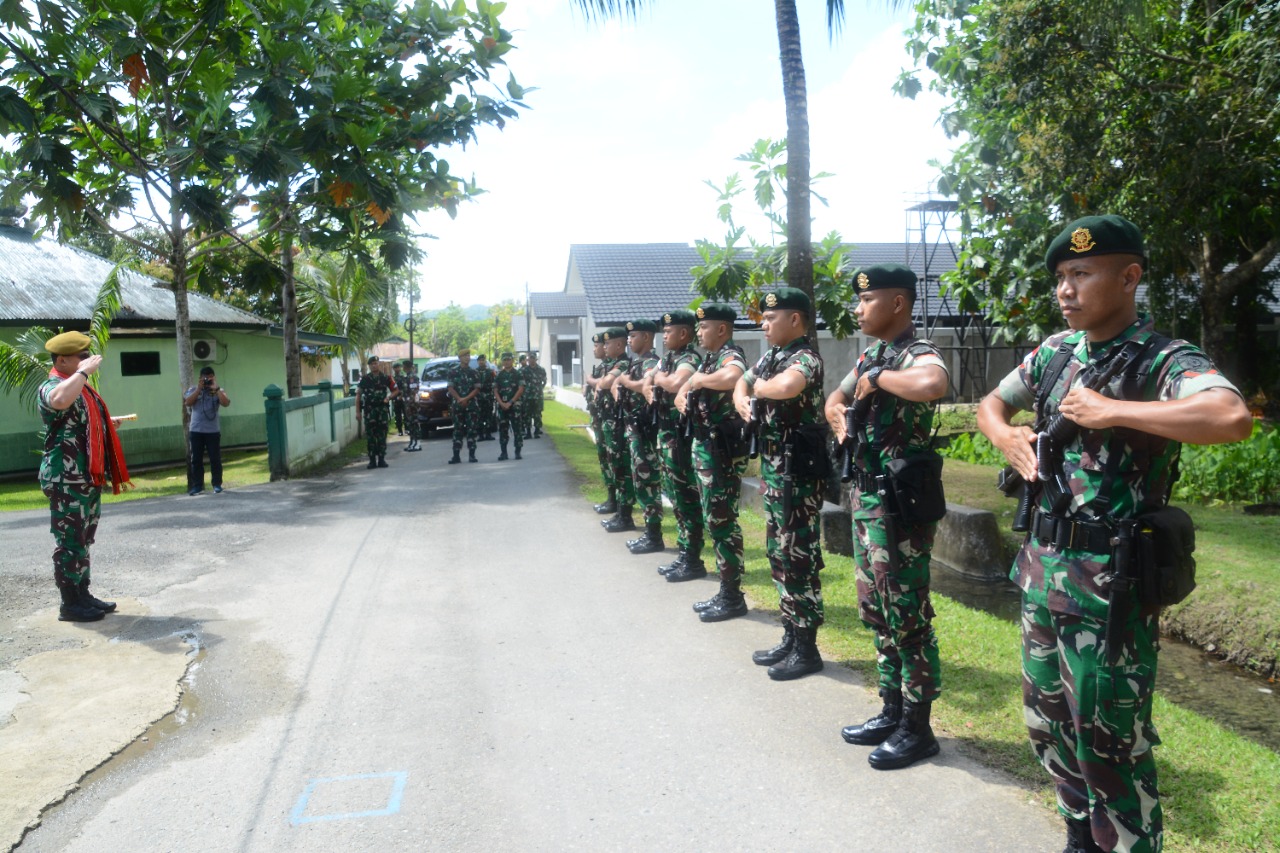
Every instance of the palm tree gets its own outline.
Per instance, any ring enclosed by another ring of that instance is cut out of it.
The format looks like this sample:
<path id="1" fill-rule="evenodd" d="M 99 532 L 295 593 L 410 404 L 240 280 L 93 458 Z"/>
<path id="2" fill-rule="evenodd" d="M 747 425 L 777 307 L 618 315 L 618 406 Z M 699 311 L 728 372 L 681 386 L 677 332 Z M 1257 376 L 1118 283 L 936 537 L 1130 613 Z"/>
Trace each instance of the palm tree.
<path id="1" fill-rule="evenodd" d="M 806 80 L 802 56 L 799 23 L 794 0 L 775 0 L 775 14 L 781 61 L 787 128 L 787 213 L 788 241 L 787 284 L 801 289 L 814 301 L 813 259 L 811 243 L 810 182 L 810 151 Z M 607 18 L 627 16 L 635 18 L 641 10 L 657 0 L 572 0 L 589 17 Z M 838 32 L 844 18 L 844 0 L 826 0 L 828 33 L 832 35 Z M 898 0 L 889 0 L 891 7 L 899 6 Z M 815 318 L 811 310 L 810 329 Z"/>
<path id="2" fill-rule="evenodd" d="M 385 336 L 396 308 L 394 279 L 393 275 L 352 258 L 331 254 L 322 254 L 303 260 L 296 265 L 297 280 L 300 286 L 298 298 L 301 318 L 311 331 L 345 337 L 349 342 L 340 348 L 344 389 L 349 387 L 349 363 L 351 355 L 371 346 Z"/>

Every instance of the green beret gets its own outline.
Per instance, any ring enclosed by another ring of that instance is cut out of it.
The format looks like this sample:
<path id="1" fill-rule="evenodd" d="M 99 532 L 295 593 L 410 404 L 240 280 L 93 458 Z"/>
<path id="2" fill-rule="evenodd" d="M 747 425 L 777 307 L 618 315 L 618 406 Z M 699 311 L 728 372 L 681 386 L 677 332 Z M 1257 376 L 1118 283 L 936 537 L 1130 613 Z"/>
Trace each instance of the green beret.
<path id="1" fill-rule="evenodd" d="M 899 264 L 879 264 L 859 269 L 855 276 L 856 292 L 862 292 L 883 289 L 903 289 L 909 291 L 914 298 L 916 292 L 917 276 L 910 268 Z"/>
<path id="2" fill-rule="evenodd" d="M 761 310 L 787 309 L 806 312 L 811 311 L 811 303 L 809 297 L 802 291 L 796 288 L 788 287 L 782 287 L 774 291 L 766 293 L 762 297 L 760 305 Z"/>
<path id="3" fill-rule="evenodd" d="M 500 359 L 504 361 L 513 359 L 513 354 L 510 352 L 502 352 Z"/>
<path id="4" fill-rule="evenodd" d="M 705 303 L 696 310 L 696 315 L 699 320 L 703 319 L 721 321 L 732 323 L 737 319 L 737 312 L 735 308 L 726 304 L 720 303 Z"/>
<path id="5" fill-rule="evenodd" d="M 93 341 L 86 335 L 77 331 L 68 331 L 55 336 L 46 341 L 45 348 L 51 354 L 65 356 L 74 355 L 89 350 Z"/>
<path id="6" fill-rule="evenodd" d="M 641 319 L 626 323 L 626 329 L 628 333 L 633 332 L 643 332 L 656 333 L 658 330 L 658 324 L 654 321 Z"/>
<path id="7" fill-rule="evenodd" d="M 379 362 L 379 357 L 376 355 L 372 355 L 368 357 L 367 362 L 369 364 L 373 364 Z"/>
<path id="8" fill-rule="evenodd" d="M 1058 264 L 1064 260 L 1071 258 L 1115 254 L 1131 254 L 1140 257 L 1144 266 L 1146 261 L 1143 236 L 1139 228 L 1132 222 L 1118 215 L 1084 216 L 1068 224 L 1049 245 L 1045 260 L 1049 273 L 1055 273 Z"/>
<path id="9" fill-rule="evenodd" d="M 627 331 L 621 327 L 611 327 L 602 334 L 602 340 L 606 343 L 613 340 L 624 339 L 627 337 Z"/>
<path id="10" fill-rule="evenodd" d="M 603 333 L 597 333 L 592 335 L 591 340 L 593 344 L 598 344 L 604 342 Z"/>
<path id="11" fill-rule="evenodd" d="M 665 313 L 662 319 L 663 327 L 678 326 L 682 325 L 692 327 L 696 325 L 697 319 L 693 312 L 686 309 L 679 309 Z"/>

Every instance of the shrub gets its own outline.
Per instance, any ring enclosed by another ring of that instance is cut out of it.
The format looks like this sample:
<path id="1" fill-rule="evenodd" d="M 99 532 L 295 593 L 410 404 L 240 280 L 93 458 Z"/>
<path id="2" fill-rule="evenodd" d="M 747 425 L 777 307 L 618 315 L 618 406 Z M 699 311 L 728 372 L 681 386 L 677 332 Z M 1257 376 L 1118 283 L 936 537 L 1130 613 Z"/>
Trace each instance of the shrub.
<path id="1" fill-rule="evenodd" d="M 1182 500 L 1202 502 L 1260 503 L 1277 500 L 1280 496 L 1280 430 L 1256 420 L 1250 438 L 1237 443 L 1204 446 L 1184 445 L 1181 457 L 1181 477 L 1174 491 L 1175 497 Z"/>

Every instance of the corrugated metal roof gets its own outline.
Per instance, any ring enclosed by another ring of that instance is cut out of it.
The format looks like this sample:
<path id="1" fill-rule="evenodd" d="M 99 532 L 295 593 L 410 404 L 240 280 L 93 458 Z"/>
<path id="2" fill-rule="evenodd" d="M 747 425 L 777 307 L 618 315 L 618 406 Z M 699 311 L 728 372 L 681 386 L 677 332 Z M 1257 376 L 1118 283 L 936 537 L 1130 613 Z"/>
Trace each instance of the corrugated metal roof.
<path id="1" fill-rule="evenodd" d="M 667 311 L 686 306 L 698 298 L 690 270 L 702 261 L 694 246 L 677 243 L 657 244 L 575 244 L 570 247 L 570 263 L 577 265 L 592 318 L 597 327 L 616 326 L 635 319 L 656 319 Z M 916 244 L 896 243 L 868 243 L 848 246 L 848 255 L 853 268 L 885 263 L 908 264 L 923 278 L 925 273 L 923 255 Z M 941 250 L 930 251 L 931 259 L 927 285 L 920 288 L 917 313 L 927 304 L 931 315 L 937 315 L 941 306 L 951 305 L 940 297 L 937 276 L 954 266 L 954 259 Z M 739 304 L 739 318 L 746 317 Z"/>
<path id="2" fill-rule="evenodd" d="M 558 292 L 536 292 L 528 294 L 534 315 L 541 319 L 564 318 L 577 318 L 587 316 L 589 308 L 585 294 Z"/>
<path id="3" fill-rule="evenodd" d="M 98 290 L 113 268 L 112 263 L 89 252 L 50 240 L 38 239 L 22 228 L 0 225 L 0 325 L 46 324 L 53 325 L 83 325 L 89 322 Z M 176 312 L 173 294 L 162 282 L 133 271 L 121 270 L 122 309 L 112 326 L 174 325 Z M 198 293 L 189 292 L 189 308 L 192 325 L 209 328 L 262 328 L 270 325 L 269 321 Z"/>

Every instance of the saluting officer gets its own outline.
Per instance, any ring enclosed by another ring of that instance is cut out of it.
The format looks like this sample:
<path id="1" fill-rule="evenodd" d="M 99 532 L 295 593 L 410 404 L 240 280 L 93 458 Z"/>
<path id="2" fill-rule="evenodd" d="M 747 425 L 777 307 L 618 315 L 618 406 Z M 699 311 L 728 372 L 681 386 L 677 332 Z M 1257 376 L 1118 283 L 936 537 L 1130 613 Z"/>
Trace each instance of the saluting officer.
<path id="1" fill-rule="evenodd" d="M 1117 215 L 1089 216 L 1068 224 L 1049 246 L 1045 263 L 1057 281 L 1056 297 L 1070 330 L 1050 337 L 1023 360 L 979 406 L 978 425 L 1034 490 L 1036 511 L 1011 575 L 1022 589 L 1023 699 L 1032 747 L 1055 783 L 1059 811 L 1067 821 L 1067 851 L 1159 851 L 1162 843 L 1162 818 L 1152 746 L 1160 741 L 1150 720 L 1158 650 L 1158 603 L 1143 606 L 1125 589 L 1133 567 L 1123 546 L 1134 534 L 1131 520 L 1165 507 L 1176 475 L 1181 443 L 1211 444 L 1242 440 L 1251 434 L 1251 417 L 1238 391 L 1195 346 L 1155 334 L 1150 318 L 1137 313 L 1135 295 L 1147 261 L 1139 227 Z M 1019 409 L 1052 417 L 1039 435 L 1010 421 Z M 1131 364 L 1104 385 L 1109 366 Z M 1055 446 L 1056 436 L 1065 436 L 1066 446 Z"/>
<path id="2" fill-rule="evenodd" d="M 679 413 L 675 404 L 676 396 L 698 368 L 702 358 L 693 344 L 694 327 L 697 321 L 692 311 L 682 309 L 666 313 L 663 318 L 663 341 L 665 353 L 657 369 L 650 373 L 645 392 L 657 423 L 657 446 L 659 453 L 662 490 L 671 502 L 677 524 L 677 543 L 679 555 L 674 563 L 662 567 L 659 571 L 667 575 L 675 568 L 689 564 L 690 559 L 700 565 L 703 540 L 703 526 L 696 481 L 691 458 L 691 442 L 679 427 Z"/>
<path id="3" fill-rule="evenodd" d="M 625 409 L 620 405 L 619 392 L 614 387 L 618 377 L 631 366 L 626 352 L 627 331 L 620 327 L 611 327 L 603 335 L 606 351 L 606 371 L 597 384 L 602 421 L 603 434 L 608 452 L 610 476 L 614 492 L 612 518 L 600 520 L 602 525 L 608 532 L 634 531 L 633 511 L 635 500 L 634 484 L 632 480 L 630 450 L 625 431 Z M 604 514 L 608 505 L 596 506 L 597 512 Z"/>
<path id="4" fill-rule="evenodd" d="M 627 323 L 628 343 L 632 357 L 625 372 L 615 365 L 613 372 L 616 376 L 614 389 L 626 415 L 625 432 L 629 450 L 635 499 L 642 509 L 645 526 L 644 532 L 638 539 L 628 540 L 627 547 L 634 554 L 647 554 L 664 550 L 662 527 L 663 513 L 656 431 L 652 426 L 651 414 L 643 394 L 646 375 L 657 367 L 658 359 L 653 349 L 653 340 L 657 327 L 656 321 L 636 320 Z"/>
<path id="5" fill-rule="evenodd" d="M 710 539 L 719 574 L 720 588 L 712 598 L 694 603 L 693 608 L 703 622 L 718 622 L 745 615 L 748 610 L 741 586 L 744 569 L 743 540 L 739 519 L 739 505 L 742 481 L 747 463 L 747 446 L 743 438 L 743 421 L 734 408 L 731 393 L 748 367 L 742 349 L 731 340 L 737 311 L 729 305 L 706 303 L 697 310 L 699 343 L 707 352 L 699 369 L 684 387 L 678 403 L 694 432 L 692 455 L 699 488 L 699 496 L 704 528 Z M 669 582 L 706 574 L 700 559 L 667 574 Z"/>
<path id="6" fill-rule="evenodd" d="M 940 351 L 931 341 L 917 338 L 912 316 L 918 278 L 912 270 L 902 265 L 875 265 L 860 270 L 855 277 L 858 301 L 855 311 L 862 333 L 876 339 L 861 355 L 856 366 L 826 400 L 826 416 L 839 441 L 853 440 L 852 516 L 857 597 L 861 619 L 874 634 L 882 712 L 861 724 L 844 727 L 842 734 L 847 743 L 878 746 L 868 758 L 876 769 L 898 769 L 940 750 L 929 723 L 931 705 L 941 690 L 940 663 L 929 594 L 930 558 L 937 522 L 912 523 L 900 517 L 878 492 L 877 477 L 886 477 L 891 461 L 931 456 L 933 402 L 946 394 L 950 378 Z M 846 437 L 846 409 L 860 400 L 863 414 L 853 425 L 858 435 Z"/>
<path id="7" fill-rule="evenodd" d="M 780 594 L 784 636 L 775 647 L 754 653 L 753 662 L 769 666 L 768 675 L 775 680 L 789 680 L 822 670 L 823 662 L 816 645 L 817 628 L 825 621 L 819 573 L 823 566 L 819 522 L 824 483 L 830 467 L 822 410 L 823 361 L 806 336 L 811 302 L 800 289 L 784 287 L 764 295 L 762 329 L 770 350 L 736 382 L 734 394 L 735 408 L 757 430 L 764 504 L 767 517 L 767 550 L 773 578 Z M 758 417 L 752 418 L 752 400 L 757 401 Z"/>

